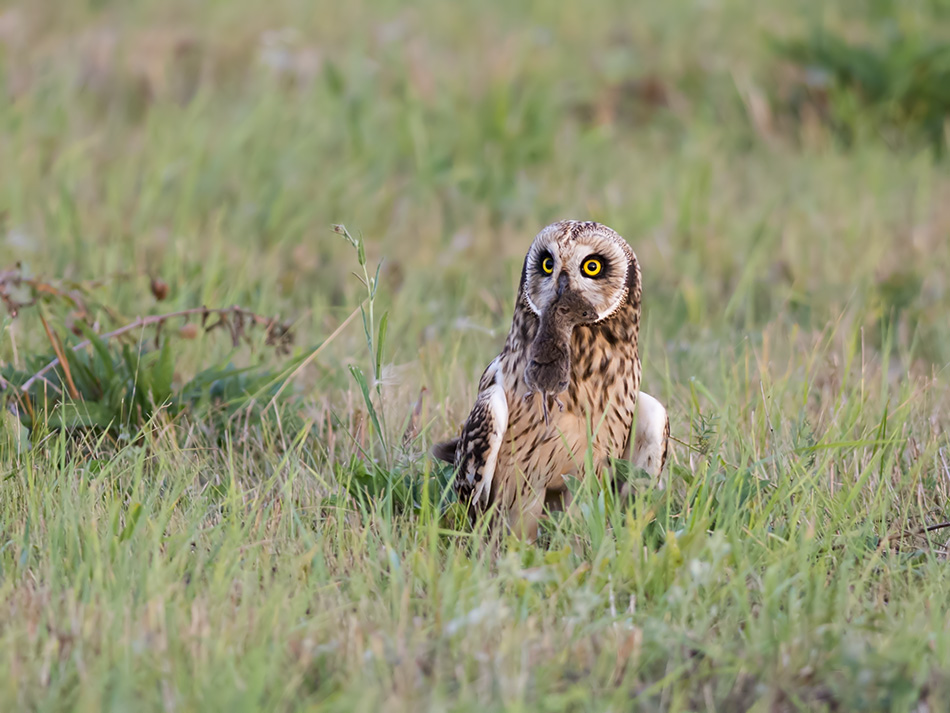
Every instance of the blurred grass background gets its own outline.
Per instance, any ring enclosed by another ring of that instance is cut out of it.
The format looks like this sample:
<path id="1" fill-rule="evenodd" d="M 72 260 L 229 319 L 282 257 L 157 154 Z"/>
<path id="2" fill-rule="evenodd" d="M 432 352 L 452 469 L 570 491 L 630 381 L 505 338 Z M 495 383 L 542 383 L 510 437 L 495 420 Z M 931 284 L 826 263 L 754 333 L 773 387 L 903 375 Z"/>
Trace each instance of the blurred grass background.
<path id="1" fill-rule="evenodd" d="M 643 268 L 645 389 L 668 404 L 677 438 L 667 493 L 647 495 L 634 514 L 600 513 L 615 533 L 602 542 L 587 516 L 554 532 L 548 555 L 511 544 L 499 561 L 444 541 L 432 519 L 323 507 L 325 480 L 353 466 L 350 436 L 320 430 L 331 409 L 353 433 L 363 405 L 345 367 L 363 359 L 359 327 L 345 331 L 294 384 L 326 456 L 317 466 L 275 442 L 179 451 L 164 433 L 148 449 L 122 451 L 92 480 L 65 440 L 3 461 L 0 697 L 21 708 L 210 710 L 254 708 L 592 710 L 627 708 L 686 710 L 905 709 L 944 699 L 950 652 L 944 534 L 895 545 L 901 534 L 948 519 L 947 366 L 950 361 L 950 181 L 945 152 L 950 3 L 940 0 L 757 3 L 751 0 L 644 3 L 317 2 L 35 0 L 0 5 L 0 269 L 21 261 L 36 276 L 102 282 L 95 295 L 127 318 L 159 311 L 148 278 L 159 275 L 171 288 L 161 310 L 236 304 L 294 321 L 300 350 L 323 340 L 363 299 L 350 248 L 330 228 L 339 223 L 364 236 L 371 264 L 382 261 L 379 302 L 391 315 L 383 376 L 385 408 L 399 423 L 427 387 L 423 438 L 403 454 L 411 469 L 426 471 L 425 445 L 455 430 L 467 412 L 479 373 L 504 341 L 524 250 L 541 226 L 564 217 L 593 218 L 619 230 L 635 248 Z M 0 361 L 9 365 L 49 346 L 38 318 L 3 316 Z M 181 378 L 232 351 L 210 335 L 176 343 Z M 687 544 L 645 532 L 661 511 Z M 148 523 L 123 533 L 134 502 Z"/>

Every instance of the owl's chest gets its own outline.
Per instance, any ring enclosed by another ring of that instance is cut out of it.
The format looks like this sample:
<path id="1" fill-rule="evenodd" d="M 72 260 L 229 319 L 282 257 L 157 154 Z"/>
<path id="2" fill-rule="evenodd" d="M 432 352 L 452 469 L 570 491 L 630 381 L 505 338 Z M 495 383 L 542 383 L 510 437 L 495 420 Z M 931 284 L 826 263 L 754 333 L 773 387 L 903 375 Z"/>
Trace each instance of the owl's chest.
<path id="1" fill-rule="evenodd" d="M 565 475 L 583 473 L 589 448 L 595 467 L 603 467 L 611 457 L 620 457 L 629 437 L 639 387 L 640 365 L 635 341 L 619 344 L 581 334 L 575 337 L 572 352 L 571 380 L 567 391 L 559 395 L 560 404 L 550 403 L 546 424 L 540 394 L 530 395 L 523 376 L 526 359 L 514 358 L 507 364 L 506 379 L 509 410 L 509 420 L 499 468 L 522 477 L 536 487 L 548 487 Z"/>

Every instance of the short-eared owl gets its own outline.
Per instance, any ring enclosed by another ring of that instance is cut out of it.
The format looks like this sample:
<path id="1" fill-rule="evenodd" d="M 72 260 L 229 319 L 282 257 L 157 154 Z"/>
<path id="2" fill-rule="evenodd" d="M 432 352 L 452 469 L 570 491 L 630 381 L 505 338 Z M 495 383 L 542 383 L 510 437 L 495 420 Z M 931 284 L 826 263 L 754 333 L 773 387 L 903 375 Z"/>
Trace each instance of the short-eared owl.
<path id="1" fill-rule="evenodd" d="M 525 259 L 511 328 L 501 354 L 491 362 L 480 379 L 476 400 L 459 438 L 436 445 L 432 453 L 456 466 L 455 486 L 460 497 L 478 512 L 496 504 L 516 533 L 533 540 L 546 500 L 565 490 L 564 476 L 582 475 L 589 447 L 598 473 L 609 471 L 611 458 L 628 459 L 655 477 L 662 471 L 667 453 L 669 422 L 665 408 L 654 398 L 639 392 L 641 369 L 638 347 L 642 275 L 634 251 L 618 233 L 596 222 L 564 221 L 547 226 L 535 237 Z M 631 434 L 638 397 L 640 403 L 635 434 Z"/>

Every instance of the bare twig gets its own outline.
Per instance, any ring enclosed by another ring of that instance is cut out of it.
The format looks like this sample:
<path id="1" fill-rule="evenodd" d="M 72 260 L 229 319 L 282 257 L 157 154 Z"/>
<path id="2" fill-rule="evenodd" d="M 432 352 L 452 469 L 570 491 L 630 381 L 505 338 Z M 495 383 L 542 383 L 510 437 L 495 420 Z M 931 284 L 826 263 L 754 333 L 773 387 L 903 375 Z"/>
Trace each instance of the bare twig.
<path id="1" fill-rule="evenodd" d="M 932 525 L 923 527 L 916 530 L 906 530 L 898 536 L 900 537 L 909 537 L 918 536 L 943 529 L 950 528 L 950 520 Z"/>
<path id="2" fill-rule="evenodd" d="M 39 303 L 42 296 L 46 295 L 66 300 L 80 309 L 84 309 L 82 288 L 74 286 L 72 289 L 33 278 L 24 277 L 18 265 L 15 269 L 0 271 L 0 299 L 12 317 L 16 317 L 20 309 L 33 306 Z M 28 300 L 11 293 L 11 288 L 15 290 L 23 285 L 29 288 L 30 294 Z"/>
<path id="3" fill-rule="evenodd" d="M 267 344 L 281 346 L 291 339 L 289 328 L 273 318 L 267 318 L 237 306 L 228 308 L 211 309 L 204 307 L 187 309 L 165 314 L 140 317 L 125 326 L 98 336 L 101 340 L 106 341 L 145 327 L 161 324 L 170 319 L 199 315 L 206 319 L 208 314 L 217 314 L 222 321 L 229 315 L 239 315 L 265 327 L 267 331 Z M 34 383 L 63 361 L 57 356 L 24 383 L 20 390 L 27 392 Z M 72 351 L 77 352 L 92 345 L 92 339 L 87 339 L 72 347 Z"/>

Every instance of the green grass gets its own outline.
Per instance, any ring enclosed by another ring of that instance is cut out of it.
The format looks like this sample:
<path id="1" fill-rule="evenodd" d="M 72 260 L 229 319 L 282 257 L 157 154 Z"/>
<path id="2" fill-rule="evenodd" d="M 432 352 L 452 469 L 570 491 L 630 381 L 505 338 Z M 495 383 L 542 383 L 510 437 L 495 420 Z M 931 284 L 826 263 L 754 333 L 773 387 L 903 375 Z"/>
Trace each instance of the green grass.
<path id="1" fill-rule="evenodd" d="M 950 25 L 946 2 L 763 3 L 741 0 L 701 3 L 505 3 L 363 0 L 352 3 L 31 0 L 0 11 L 0 270 L 22 261 L 35 275 L 85 284 L 103 328 L 162 311 L 234 304 L 294 321 L 299 357 L 323 341 L 366 297 L 352 249 L 330 226 L 341 223 L 364 238 L 370 267 L 382 262 L 373 323 L 389 313 L 380 380 L 357 319 L 296 376 L 280 417 L 212 435 L 195 423 L 157 418 L 137 442 L 53 433 L 18 451 L 9 415 L 0 442 L 0 708 L 23 710 L 618 711 L 942 710 L 950 693 L 950 530 L 916 533 L 950 518 L 950 238 L 950 172 L 927 147 L 893 143 L 865 127 L 843 145 L 833 126 L 780 114 L 784 67 L 768 38 L 804 36 L 817 23 L 859 40 L 894 28 L 943 38 Z M 636 249 L 644 273 L 644 388 L 669 406 L 675 444 L 664 490 L 642 488 L 633 504 L 617 503 L 585 482 L 574 510 L 549 523 L 539 547 L 483 536 L 437 516 L 440 487 L 425 449 L 464 419 L 482 369 L 504 342 L 523 253 L 540 227 L 560 217 L 596 218 L 621 232 Z M 212 335 L 174 342 L 178 384 L 223 359 L 281 367 L 283 358 Z M 35 309 L 0 317 L 0 363 L 18 366 L 50 347 Z M 421 485 L 410 509 L 388 496 L 362 505 L 341 486 L 374 470 Z M 365 373 L 383 433 L 373 426 L 351 365 Z M 424 386 L 419 437 L 402 443 L 403 430 Z M 158 305 L 148 287 L 151 274 L 170 284 L 169 299 Z M 50 325 L 65 337 L 66 309 Z"/>

